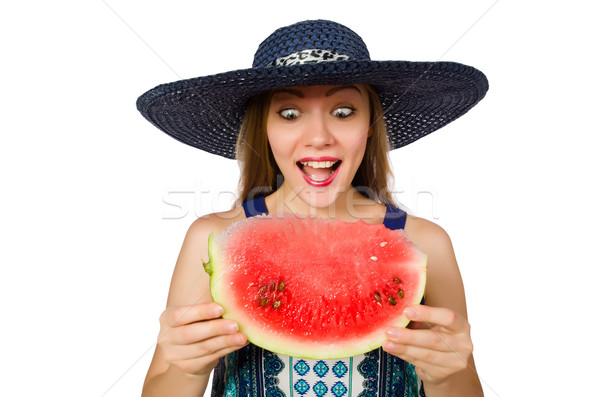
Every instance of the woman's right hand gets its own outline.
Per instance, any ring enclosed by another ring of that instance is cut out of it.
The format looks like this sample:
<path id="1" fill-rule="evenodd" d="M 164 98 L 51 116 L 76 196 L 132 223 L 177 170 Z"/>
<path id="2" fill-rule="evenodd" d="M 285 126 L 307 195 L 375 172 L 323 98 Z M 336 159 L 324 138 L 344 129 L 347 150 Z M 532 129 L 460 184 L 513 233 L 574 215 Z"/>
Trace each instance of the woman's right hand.
<path id="1" fill-rule="evenodd" d="M 216 366 L 218 359 L 246 345 L 247 341 L 245 335 L 239 333 L 237 324 L 233 321 L 220 318 L 223 312 L 223 308 L 217 304 L 212 302 L 183 306 L 170 306 L 160 315 L 160 332 L 157 344 L 161 349 L 165 360 L 170 364 L 176 366 L 186 373 L 194 375 L 207 375 Z"/>

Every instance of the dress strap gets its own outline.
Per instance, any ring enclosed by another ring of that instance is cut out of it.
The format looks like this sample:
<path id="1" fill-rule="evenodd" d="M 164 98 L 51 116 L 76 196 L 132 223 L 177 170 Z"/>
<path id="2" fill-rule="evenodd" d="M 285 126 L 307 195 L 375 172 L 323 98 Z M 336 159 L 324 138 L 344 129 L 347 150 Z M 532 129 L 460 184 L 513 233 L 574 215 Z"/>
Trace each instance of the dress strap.
<path id="1" fill-rule="evenodd" d="M 399 208 L 390 205 L 386 205 L 387 208 L 383 224 L 389 229 L 393 230 L 404 229 L 406 222 L 407 215 L 406 212 Z"/>
<path id="2" fill-rule="evenodd" d="M 383 225 L 392 230 L 404 229 L 406 222 L 406 212 L 399 208 L 389 205 L 385 205 L 387 207 Z M 245 213 L 247 218 L 268 213 L 264 197 L 260 197 L 253 200 L 242 203 Z"/>
<path id="3" fill-rule="evenodd" d="M 255 216 L 264 214 L 268 214 L 268 211 L 266 207 L 265 199 L 264 197 L 260 197 L 253 200 L 242 203 L 245 213 L 246 217 L 249 218 Z"/>

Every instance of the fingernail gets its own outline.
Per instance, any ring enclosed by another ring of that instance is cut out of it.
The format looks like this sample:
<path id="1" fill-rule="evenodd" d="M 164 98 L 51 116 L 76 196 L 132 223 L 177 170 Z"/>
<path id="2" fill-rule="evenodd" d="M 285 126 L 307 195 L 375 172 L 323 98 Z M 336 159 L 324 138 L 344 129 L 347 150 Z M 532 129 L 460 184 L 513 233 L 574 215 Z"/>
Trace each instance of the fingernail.
<path id="1" fill-rule="evenodd" d="M 238 328 L 238 325 L 235 323 L 229 323 L 225 325 L 225 330 L 229 332 L 237 332 Z"/>
<path id="2" fill-rule="evenodd" d="M 418 317 L 417 314 L 417 313 L 414 309 L 408 308 L 407 307 L 404 311 L 404 313 L 408 318 L 413 319 Z"/>
<path id="3" fill-rule="evenodd" d="M 221 316 L 223 313 L 223 308 L 220 306 L 215 306 L 211 311 L 212 315 L 216 317 Z"/>
<path id="4" fill-rule="evenodd" d="M 244 335 L 240 334 L 239 334 L 235 336 L 234 339 L 237 344 L 244 345 L 246 344 L 246 339 Z"/>
<path id="5" fill-rule="evenodd" d="M 383 342 L 382 348 L 386 351 L 394 350 L 397 345 L 394 343 L 388 340 L 387 340 Z"/>
<path id="6" fill-rule="evenodd" d="M 391 338 L 397 338 L 400 334 L 399 330 L 397 329 L 392 329 L 394 328 L 386 330 L 386 335 Z"/>

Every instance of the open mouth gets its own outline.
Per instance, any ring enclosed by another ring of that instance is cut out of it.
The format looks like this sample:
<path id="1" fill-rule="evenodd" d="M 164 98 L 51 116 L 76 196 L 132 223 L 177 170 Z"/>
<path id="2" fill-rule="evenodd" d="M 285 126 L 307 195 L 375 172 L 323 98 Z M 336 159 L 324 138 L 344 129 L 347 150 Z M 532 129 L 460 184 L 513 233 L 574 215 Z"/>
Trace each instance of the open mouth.
<path id="1" fill-rule="evenodd" d="M 323 186 L 327 181 L 331 181 L 333 176 L 343 161 L 339 160 L 328 160 L 326 161 L 299 161 L 296 163 L 298 167 L 304 174 L 308 182 L 314 185 L 316 184 Z"/>

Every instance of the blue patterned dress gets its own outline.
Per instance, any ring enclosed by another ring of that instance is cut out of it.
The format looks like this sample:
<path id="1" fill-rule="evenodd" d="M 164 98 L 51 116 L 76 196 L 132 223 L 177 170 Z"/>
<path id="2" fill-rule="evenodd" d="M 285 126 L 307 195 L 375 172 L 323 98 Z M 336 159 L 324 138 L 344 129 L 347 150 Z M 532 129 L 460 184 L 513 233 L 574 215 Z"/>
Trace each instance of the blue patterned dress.
<path id="1" fill-rule="evenodd" d="M 417 377 L 413 365 L 385 352 L 381 348 L 356 356 L 343 359 L 325 360 L 314 360 L 285 356 L 268 351 L 251 344 L 220 359 L 213 375 L 212 397 L 224 396 L 231 397 L 243 396 L 256 397 L 314 396 L 321 397 L 346 397 L 357 396 L 364 397 L 386 396 L 403 397 L 425 397 L 422 384 Z M 406 221 L 406 213 L 396 207 L 388 206 L 383 224 L 390 229 L 403 229 Z M 263 197 L 243 204 L 247 217 L 268 213 Z"/>

